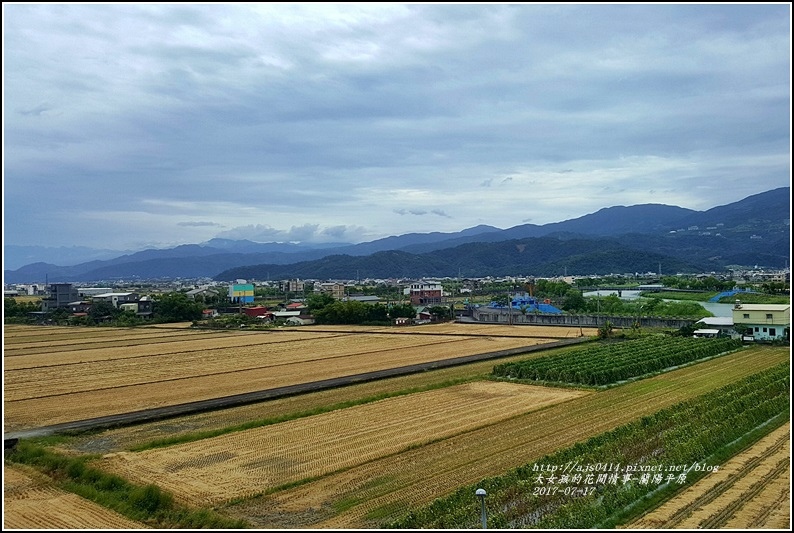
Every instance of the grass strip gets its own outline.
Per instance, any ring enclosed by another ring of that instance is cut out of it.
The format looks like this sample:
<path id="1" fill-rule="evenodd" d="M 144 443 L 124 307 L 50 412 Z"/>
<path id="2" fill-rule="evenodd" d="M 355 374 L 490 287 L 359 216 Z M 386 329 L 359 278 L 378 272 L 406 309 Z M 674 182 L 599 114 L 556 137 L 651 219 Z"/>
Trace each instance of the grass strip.
<path id="1" fill-rule="evenodd" d="M 168 529 L 173 528 L 243 529 L 248 527 L 248 523 L 243 520 L 227 518 L 209 509 L 194 509 L 176 503 L 172 495 L 153 484 L 137 485 L 117 476 L 87 465 L 93 456 L 70 457 L 48 450 L 44 446 L 23 440 L 12 450 L 6 454 L 6 461 L 32 466 L 50 477 L 58 488 L 78 495 L 131 519 L 156 528 Z"/>

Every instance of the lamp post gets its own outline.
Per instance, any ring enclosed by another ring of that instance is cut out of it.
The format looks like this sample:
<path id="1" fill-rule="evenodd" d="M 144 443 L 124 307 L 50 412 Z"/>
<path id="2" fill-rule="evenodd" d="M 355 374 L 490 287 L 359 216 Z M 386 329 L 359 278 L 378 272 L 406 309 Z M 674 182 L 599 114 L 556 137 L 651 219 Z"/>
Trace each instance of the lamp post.
<path id="1" fill-rule="evenodd" d="M 486 490 L 480 488 L 475 491 L 476 496 L 480 499 L 481 503 L 481 520 L 482 528 L 485 529 L 487 528 L 487 517 L 485 503 Z"/>

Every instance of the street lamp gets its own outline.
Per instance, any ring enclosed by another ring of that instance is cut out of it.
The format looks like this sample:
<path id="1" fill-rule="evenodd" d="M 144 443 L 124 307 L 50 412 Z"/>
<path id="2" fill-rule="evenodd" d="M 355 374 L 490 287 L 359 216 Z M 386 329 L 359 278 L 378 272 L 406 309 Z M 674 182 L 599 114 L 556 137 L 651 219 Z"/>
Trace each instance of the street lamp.
<path id="1" fill-rule="evenodd" d="M 475 491 L 476 496 L 480 499 L 481 503 L 481 518 L 482 528 L 485 529 L 487 528 L 487 519 L 485 503 L 486 490 L 480 488 Z"/>

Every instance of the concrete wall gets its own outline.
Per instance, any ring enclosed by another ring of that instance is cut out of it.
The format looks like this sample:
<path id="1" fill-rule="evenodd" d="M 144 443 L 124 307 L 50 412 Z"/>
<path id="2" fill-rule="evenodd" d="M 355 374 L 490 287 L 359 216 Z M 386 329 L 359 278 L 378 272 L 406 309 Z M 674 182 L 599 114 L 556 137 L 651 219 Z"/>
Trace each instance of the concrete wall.
<path id="1" fill-rule="evenodd" d="M 641 317 L 593 315 L 548 315 L 528 313 L 525 315 L 514 309 L 511 316 L 508 309 L 496 309 L 479 307 L 473 310 L 472 317 L 476 322 L 489 323 L 524 325 L 542 325 L 547 326 L 551 325 L 585 327 L 601 327 L 608 321 L 616 328 L 629 328 L 638 321 L 641 327 L 662 328 L 669 328 L 678 329 L 695 323 L 696 319 L 674 318 Z"/>

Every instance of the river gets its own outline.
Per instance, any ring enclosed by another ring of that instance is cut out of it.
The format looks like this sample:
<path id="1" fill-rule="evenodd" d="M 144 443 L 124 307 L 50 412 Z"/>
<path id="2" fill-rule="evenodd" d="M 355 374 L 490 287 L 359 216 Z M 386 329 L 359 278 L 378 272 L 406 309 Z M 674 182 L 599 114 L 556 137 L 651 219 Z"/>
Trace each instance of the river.
<path id="1" fill-rule="evenodd" d="M 707 310 L 717 317 L 732 317 L 733 304 L 727 303 L 701 302 L 696 302 L 703 306 Z M 631 300 L 639 298 L 640 290 L 620 290 L 619 298 L 626 300 Z M 615 290 L 600 290 L 584 293 L 583 294 L 584 297 L 607 296 L 619 293 Z M 674 300 L 666 299 L 663 301 L 684 301 L 682 300 Z"/>

